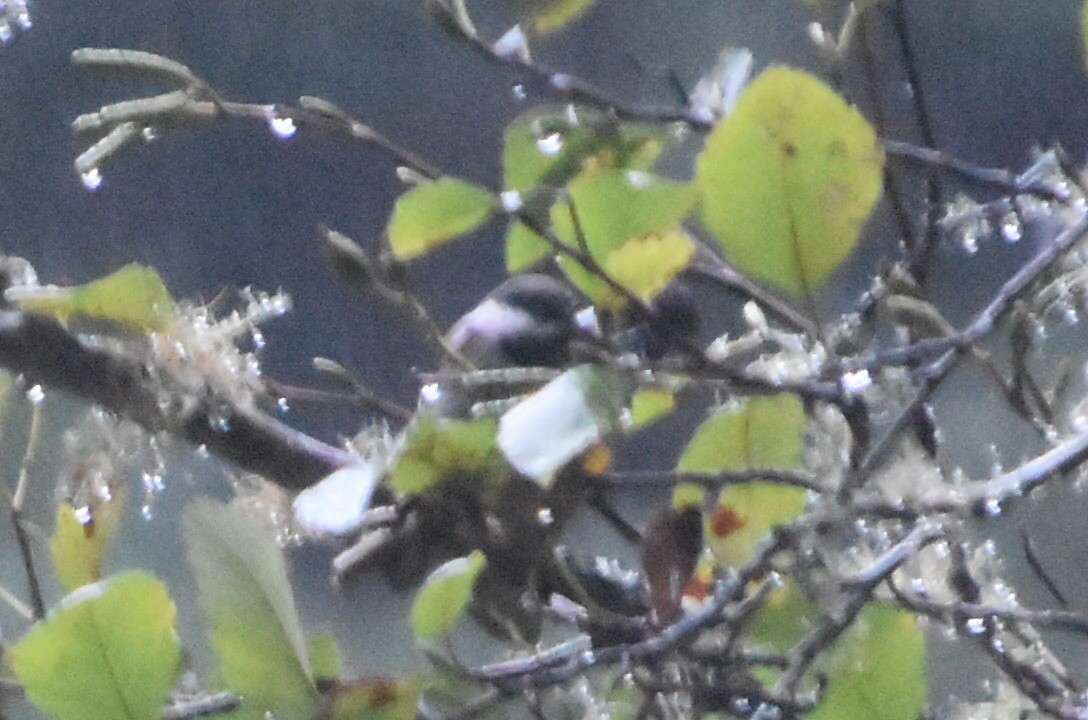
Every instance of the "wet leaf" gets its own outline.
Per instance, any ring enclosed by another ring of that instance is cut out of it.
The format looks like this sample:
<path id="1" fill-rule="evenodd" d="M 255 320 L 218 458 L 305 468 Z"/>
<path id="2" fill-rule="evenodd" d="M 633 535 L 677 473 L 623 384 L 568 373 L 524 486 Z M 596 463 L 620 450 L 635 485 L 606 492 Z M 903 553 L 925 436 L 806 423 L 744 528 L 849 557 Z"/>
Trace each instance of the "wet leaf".
<path id="1" fill-rule="evenodd" d="M 697 164 L 697 182 L 702 194 L 701 213 L 704 224 L 717 239 L 728 259 L 744 273 L 797 296 L 812 293 L 855 247 L 861 229 L 881 192 L 883 157 L 874 132 L 864 118 L 821 81 L 801 71 L 780 67 L 762 72 L 741 95 L 735 110 L 712 131 Z"/>
<path id="2" fill-rule="evenodd" d="M 601 441 L 605 435 L 620 427 L 620 418 L 631 393 L 624 378 L 610 369 L 589 365 L 582 365 L 567 371 L 508 410 L 500 419 L 497 440 L 498 446 L 511 465 L 521 473 L 545 485 L 549 484 L 556 471 Z"/>
<path id="3" fill-rule="evenodd" d="M 615 280 L 643 299 L 652 299 L 690 260 L 694 247 L 678 225 L 693 208 L 695 197 L 691 186 L 666 180 L 638 171 L 606 171 L 581 175 L 568 186 L 568 202 L 559 203 L 552 208 L 552 224 L 557 236 L 572 248 L 585 250 Z M 559 263 L 573 283 L 598 306 L 614 309 L 621 308 L 625 300 L 571 257 L 562 256 Z"/>
<path id="4" fill-rule="evenodd" d="M 484 479 L 496 480 L 503 472 L 500 458 L 496 452 L 496 422 L 492 418 L 464 421 L 443 420 L 428 415 L 423 417 L 410 428 L 406 447 L 398 459 L 390 475 L 389 484 L 394 491 L 403 495 L 422 494 L 452 475 L 471 475 Z"/>
<path id="5" fill-rule="evenodd" d="M 55 532 L 50 542 L 50 552 L 54 570 L 61 585 L 68 593 L 83 585 L 100 580 L 103 553 L 119 525 L 124 493 L 109 502 L 97 503 L 93 510 L 93 524 L 84 524 L 77 518 L 75 509 L 67 503 L 61 503 L 58 507 Z"/>
<path id="6" fill-rule="evenodd" d="M 474 584 L 486 565 L 486 558 L 480 550 L 475 550 L 468 556 L 448 561 L 430 574 L 417 594 L 411 610 L 411 623 L 413 631 L 418 640 L 426 642 L 436 640 L 448 634 L 463 614 L 471 600 Z"/>
<path id="7" fill-rule="evenodd" d="M 176 609 L 164 586 L 154 578 L 141 572 L 132 572 L 84 586 L 68 596 L 7 653 L 6 659 L 33 704 L 55 720 L 96 720 L 106 718 L 121 720 L 158 720 L 179 671 L 180 649 L 174 626 Z"/>
<path id="8" fill-rule="evenodd" d="M 388 228 L 390 246 L 398 259 L 407 260 L 422 256 L 440 244 L 476 229 L 490 218 L 495 208 L 494 199 L 489 191 L 461 180 L 448 177 L 433 181 L 424 181 L 401 196 L 396 203 Z"/>
<path id="9" fill-rule="evenodd" d="M 309 720 L 316 698 L 307 657 L 307 649 L 288 578 L 283 553 L 266 528 L 245 505 L 222 503 L 199 497 L 185 508 L 182 519 L 187 555 L 197 583 L 201 604 L 209 619 L 212 646 L 218 656 L 222 685 L 244 697 L 246 702 L 234 717 L 256 720 L 264 720 L 266 712 L 282 720 Z"/>
<path id="10" fill-rule="evenodd" d="M 534 31 L 544 34 L 554 32 L 561 29 L 583 15 L 597 0 L 551 0 L 546 6 L 535 15 L 532 21 L 532 27 Z"/>
<path id="11" fill-rule="evenodd" d="M 924 637 L 915 615 L 882 603 L 872 602 L 864 609 L 852 628 L 832 647 L 827 661 L 820 669 L 827 674 L 829 684 L 821 703 L 807 716 L 813 720 L 838 720 L 843 717 L 861 720 L 914 720 L 922 715 L 927 695 L 926 655 Z"/>
<path id="12" fill-rule="evenodd" d="M 72 287 L 44 286 L 15 286 L 5 291 L 5 297 L 30 312 L 51 316 L 65 325 L 75 317 L 111 323 L 127 331 L 138 333 L 160 332 L 170 329 L 175 319 L 175 302 L 155 269 L 136 264 L 130 264 L 104 278 L 83 285 Z"/>
<path id="13" fill-rule="evenodd" d="M 806 418 L 800 401 L 793 395 L 781 394 L 776 396 L 752 398 L 728 405 L 703 423 L 698 429 L 682 455 L 677 467 L 680 472 L 707 473 L 761 469 L 794 470 L 802 466 Z M 728 487 L 722 491 L 718 507 L 707 517 L 706 540 L 719 562 L 735 565 L 745 562 L 758 542 L 763 539 L 772 527 L 795 518 L 804 510 L 806 499 L 804 489 L 756 482 Z"/>
<path id="14" fill-rule="evenodd" d="M 670 391 L 650 389 L 637 391 L 634 395 L 631 402 L 631 418 L 630 429 L 634 430 L 642 428 L 671 413 L 675 405 L 675 396 Z"/>
<path id="15" fill-rule="evenodd" d="M 414 720 L 417 716 L 417 708 L 422 689 L 421 683 L 415 677 L 397 680 L 361 680 L 337 687 L 334 693 L 330 720 Z"/>

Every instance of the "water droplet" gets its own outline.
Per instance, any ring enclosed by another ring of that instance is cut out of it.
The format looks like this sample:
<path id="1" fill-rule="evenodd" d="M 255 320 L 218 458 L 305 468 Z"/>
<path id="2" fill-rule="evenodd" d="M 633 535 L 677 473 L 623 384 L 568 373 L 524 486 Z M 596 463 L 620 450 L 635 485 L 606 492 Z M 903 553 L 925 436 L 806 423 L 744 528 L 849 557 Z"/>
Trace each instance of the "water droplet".
<path id="1" fill-rule="evenodd" d="M 212 430 L 223 433 L 229 432 L 230 428 L 230 422 L 228 417 L 224 413 L 216 411 L 208 414 L 208 423 Z"/>
<path id="2" fill-rule="evenodd" d="M 551 508 L 546 506 L 542 506 L 537 509 L 537 519 L 541 526 L 550 526 L 554 521 L 554 516 Z"/>
<path id="3" fill-rule="evenodd" d="M 1023 228 L 1016 213 L 1010 212 L 1003 217 L 1001 224 L 1001 234 L 1004 240 L 1009 243 L 1015 243 L 1022 239 L 1023 235 Z"/>
<path id="4" fill-rule="evenodd" d="M 289 117 L 280 115 L 278 109 L 274 106 L 269 106 L 266 110 L 266 114 L 268 125 L 273 134 L 280 139 L 286 140 L 294 136 L 297 131 L 297 127 L 293 119 Z"/>
<path id="5" fill-rule="evenodd" d="M 519 25 L 514 25 L 495 42 L 492 48 L 493 52 L 500 58 L 529 61 L 529 50 L 525 34 Z"/>
<path id="6" fill-rule="evenodd" d="M 74 509 L 74 517 L 80 525 L 85 527 L 90 526 L 93 522 L 93 515 L 90 507 L 86 505 L 83 505 Z"/>
<path id="7" fill-rule="evenodd" d="M 523 199 L 520 193 L 516 190 L 508 190 L 500 193 L 500 201 L 503 208 L 506 212 L 512 214 L 518 212 L 523 206 Z"/>
<path id="8" fill-rule="evenodd" d="M 152 126 L 147 126 L 142 129 L 142 135 L 145 142 L 150 142 L 158 138 L 158 134 L 156 130 Z"/>
<path id="9" fill-rule="evenodd" d="M 960 234 L 959 240 L 961 248 L 969 255 L 973 255 L 977 253 L 979 248 L 979 233 L 973 228 L 965 228 Z"/>
<path id="10" fill-rule="evenodd" d="M 206 459 L 210 457 L 210 452 L 205 444 L 201 444 L 196 448 L 196 452 L 199 457 L 203 459 Z"/>
<path id="11" fill-rule="evenodd" d="M 523 101 L 527 99 L 527 90 L 521 83 L 513 85 L 511 92 L 514 98 L 519 101 Z"/>
<path id="12" fill-rule="evenodd" d="M 965 624 L 967 630 L 971 635 L 979 636 L 985 633 L 987 624 L 984 618 L 974 617 L 968 619 Z"/>
<path id="13" fill-rule="evenodd" d="M 92 191 L 96 190 L 102 185 L 103 177 L 97 167 L 93 167 L 79 175 L 82 183 L 86 189 Z"/>
<path id="14" fill-rule="evenodd" d="M 998 517 L 1002 514 L 1002 510 L 1000 502 L 997 498 L 991 498 L 986 499 L 982 504 L 982 511 L 989 517 L 994 518 Z"/>
<path id="15" fill-rule="evenodd" d="M 853 372 L 844 373 L 840 380 L 843 390 L 848 394 L 853 395 L 862 392 L 872 386 L 873 380 L 868 370 L 863 369 Z"/>
<path id="16" fill-rule="evenodd" d="M 29 402 L 34 405 L 39 405 L 44 401 L 45 397 L 44 391 L 40 385 L 35 384 L 26 391 L 26 396 Z"/>
<path id="17" fill-rule="evenodd" d="M 649 187 L 652 182 L 652 176 L 648 173 L 635 170 L 631 170 L 627 172 L 627 179 L 631 186 L 637 189 L 645 189 Z"/>
<path id="18" fill-rule="evenodd" d="M 278 399 L 277 404 L 279 410 L 281 414 L 287 414 L 290 408 L 287 400 L 284 396 Z"/>
<path id="19" fill-rule="evenodd" d="M 536 142 L 537 149 L 544 155 L 551 157 L 557 156 L 563 150 L 563 137 L 559 132 L 554 132 L 537 139 Z"/>
<path id="20" fill-rule="evenodd" d="M 144 503 L 141 507 L 141 517 L 146 521 L 150 522 L 154 518 L 154 514 L 152 505 L 148 503 Z"/>
<path id="21" fill-rule="evenodd" d="M 10 24 L 6 22 L 0 24 L 0 42 L 5 44 L 11 41 L 14 35 L 14 31 Z"/>

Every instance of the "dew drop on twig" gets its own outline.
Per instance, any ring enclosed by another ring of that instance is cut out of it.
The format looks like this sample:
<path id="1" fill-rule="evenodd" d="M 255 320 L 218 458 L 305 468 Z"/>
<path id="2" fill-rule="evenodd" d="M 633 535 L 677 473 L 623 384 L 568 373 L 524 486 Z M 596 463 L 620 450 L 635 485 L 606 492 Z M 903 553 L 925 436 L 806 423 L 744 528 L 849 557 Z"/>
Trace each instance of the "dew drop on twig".
<path id="1" fill-rule="evenodd" d="M 34 405 L 39 405 L 45 400 L 45 393 L 41 386 L 42 385 L 35 384 L 26 391 L 26 395 L 29 402 Z"/>
<path id="2" fill-rule="evenodd" d="M 297 127 L 294 121 L 291 117 L 281 115 L 275 106 L 269 106 L 266 111 L 266 115 L 269 128 L 276 137 L 283 140 L 287 140 L 294 136 L 297 131 Z"/>
<path id="3" fill-rule="evenodd" d="M 103 177 L 97 167 L 93 167 L 79 175 L 82 183 L 86 189 L 92 191 L 96 190 L 102 185 Z"/>

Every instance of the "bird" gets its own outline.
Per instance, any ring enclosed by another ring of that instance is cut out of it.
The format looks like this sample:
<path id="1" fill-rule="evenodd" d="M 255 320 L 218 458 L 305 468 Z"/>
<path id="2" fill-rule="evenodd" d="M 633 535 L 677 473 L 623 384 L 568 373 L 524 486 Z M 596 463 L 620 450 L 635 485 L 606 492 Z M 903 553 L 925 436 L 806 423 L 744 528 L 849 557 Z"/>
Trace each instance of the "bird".
<path id="1" fill-rule="evenodd" d="M 580 324 L 577 318 L 580 302 L 577 294 L 561 281 L 547 275 L 531 273 L 513 276 L 502 283 L 452 325 L 445 337 L 446 345 L 477 369 L 484 370 L 523 368 L 563 368 L 573 360 L 572 347 L 580 340 L 593 340 L 592 328 Z M 503 378 L 493 383 L 468 385 L 461 380 L 464 369 L 447 358 L 439 369 L 439 379 L 423 388 L 420 395 L 420 409 L 445 418 L 462 419 L 470 417 L 473 405 L 480 402 L 506 398 L 524 391 L 524 383 L 512 378 Z"/>
<path id="2" fill-rule="evenodd" d="M 508 367 L 562 367 L 570 358 L 571 343 L 586 330 L 579 326 L 576 317 L 579 303 L 576 294 L 566 285 L 548 275 L 532 273 L 511 277 L 486 296 L 479 304 L 454 323 L 447 335 L 448 343 L 480 369 Z"/>

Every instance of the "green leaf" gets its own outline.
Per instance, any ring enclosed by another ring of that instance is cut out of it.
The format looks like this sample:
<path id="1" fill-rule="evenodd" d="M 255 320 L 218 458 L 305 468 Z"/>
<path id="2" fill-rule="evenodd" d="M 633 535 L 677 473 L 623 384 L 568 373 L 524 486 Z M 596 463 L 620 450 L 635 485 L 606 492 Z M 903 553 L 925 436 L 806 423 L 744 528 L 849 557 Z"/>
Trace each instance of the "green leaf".
<path id="1" fill-rule="evenodd" d="M 308 655 L 312 674 L 314 678 L 326 680 L 338 680 L 340 676 L 342 667 L 340 650 L 334 636 L 328 632 L 322 632 L 311 637 L 308 644 Z"/>
<path id="2" fill-rule="evenodd" d="M 795 581 L 787 577 L 782 585 L 771 592 L 755 616 L 748 637 L 750 643 L 755 647 L 766 652 L 785 653 L 804 636 L 818 616 L 818 609 L 806 597 Z"/>
<path id="3" fill-rule="evenodd" d="M 414 677 L 397 680 L 362 680 L 339 686 L 334 691 L 330 720 L 414 720 L 417 716 L 418 703 L 422 690 L 422 684 Z"/>
<path id="4" fill-rule="evenodd" d="M 50 316 L 66 325 L 72 318 L 83 318 L 112 323 L 125 330 L 137 333 L 163 332 L 171 328 L 176 318 L 174 301 L 158 273 L 154 269 L 131 263 L 108 276 L 81 286 L 72 287 L 44 286 L 40 287 L 16 286 L 8 289 L 4 295 L 9 301 L 17 303 L 27 311 Z"/>
<path id="5" fill-rule="evenodd" d="M 828 676 L 828 688 L 820 704 L 807 716 L 812 720 L 914 720 L 922 715 L 927 695 L 926 655 L 924 637 L 915 615 L 883 603 L 873 602 L 864 609 L 852 628 L 833 646 L 829 654 L 829 662 L 820 668 Z"/>
<path id="6" fill-rule="evenodd" d="M 486 565 L 486 558 L 480 550 L 475 550 L 468 556 L 448 561 L 429 575 L 414 600 L 411 612 L 411 624 L 417 639 L 426 642 L 436 640 L 447 635 L 463 614 L 471 599 L 474 584 Z"/>
<path id="7" fill-rule="evenodd" d="M 104 552 L 119 524 L 125 495 L 121 492 L 109 502 L 96 503 L 93 509 L 92 522 L 85 524 L 79 520 L 73 507 L 67 503 L 61 503 L 58 507 L 55 532 L 50 542 L 50 553 L 55 573 L 63 588 L 69 593 L 80 586 L 101 580 L 101 565 Z"/>
<path id="8" fill-rule="evenodd" d="M 119 720 L 158 720 L 180 669 L 180 649 L 174 626 L 176 609 L 162 583 L 142 572 L 132 572 L 84 586 L 68 596 L 7 653 L 6 659 L 34 705 L 55 720 L 97 720 L 104 717 Z"/>
<path id="9" fill-rule="evenodd" d="M 534 31 L 543 34 L 551 33 L 561 29 L 584 14 L 597 0 L 552 0 L 534 16 L 531 26 Z"/>
<path id="10" fill-rule="evenodd" d="M 780 67 L 766 70 L 744 90 L 734 111 L 712 131 L 698 160 L 696 181 L 702 193 L 701 213 L 704 224 L 717 239 L 728 259 L 744 273 L 797 296 L 812 293 L 855 247 L 862 226 L 881 193 L 883 156 L 874 132 L 864 118 L 821 81 L 801 71 Z"/>
<path id="11" fill-rule="evenodd" d="M 689 473 L 712 473 L 758 469 L 793 470 L 802 466 L 806 419 L 801 402 L 791 394 L 780 394 L 775 396 L 752 398 L 732 403 L 716 413 L 699 427 L 678 462 L 677 471 Z M 758 542 L 763 539 L 772 527 L 795 518 L 804 510 L 806 499 L 804 489 L 758 482 L 727 487 L 722 491 L 717 509 L 707 518 L 706 542 L 720 563 L 735 565 L 745 562 Z"/>
<path id="12" fill-rule="evenodd" d="M 306 645 L 290 586 L 282 551 L 266 528 L 247 506 L 236 503 L 227 505 L 205 498 L 197 498 L 184 509 L 182 520 L 188 559 L 193 569 L 201 602 L 210 622 L 211 643 L 219 659 L 221 680 L 226 688 L 246 698 L 244 704 L 234 717 L 249 720 L 263 720 L 268 712 L 280 720 L 308 720 L 312 714 L 316 697 L 306 654 Z"/>
<path id="13" fill-rule="evenodd" d="M 675 397 L 673 393 L 665 390 L 649 389 L 637 391 L 634 395 L 631 402 L 631 417 L 630 430 L 640 429 L 671 413 L 675 405 Z"/>
<path id="14" fill-rule="evenodd" d="M 535 232 L 519 221 L 513 219 L 508 227 L 505 244 L 506 267 L 509 274 L 516 274 L 524 271 L 551 255 L 553 250 L 550 244 Z"/>
<path id="15" fill-rule="evenodd" d="M 493 481 L 501 479 L 503 472 L 501 461 L 496 451 L 496 421 L 490 417 L 471 421 L 445 420 L 427 414 L 410 427 L 406 445 L 390 475 L 389 486 L 396 492 L 403 495 L 422 494 L 452 475 L 467 475 Z"/>
<path id="16" fill-rule="evenodd" d="M 627 123 L 621 124 L 593 109 L 571 106 L 560 109 L 533 110 L 519 117 L 508 126 L 504 136 L 503 163 L 505 189 L 526 193 L 540 185 L 556 188 L 564 186 L 580 173 L 619 169 L 647 171 L 652 166 L 662 148 L 664 136 L 659 128 Z"/>
<path id="17" fill-rule="evenodd" d="M 612 278 L 643 299 L 650 299 L 687 265 L 695 248 L 678 226 L 693 208 L 695 195 L 690 185 L 670 181 L 639 171 L 613 170 L 582 174 L 568 185 L 568 202 L 558 203 L 551 209 L 552 222 L 556 235 L 572 248 L 582 249 L 579 233 L 589 254 Z M 622 308 L 623 300 L 613 290 L 570 257 L 562 256 L 559 264 L 573 283 L 598 306 L 614 309 Z"/>
<path id="18" fill-rule="evenodd" d="M 425 181 L 414 187 L 400 197 L 395 206 L 388 228 L 390 246 L 398 259 L 407 260 L 422 256 L 440 244 L 478 228 L 491 216 L 494 210 L 494 197 L 489 191 L 461 180 L 446 177 L 433 181 Z"/>
<path id="19" fill-rule="evenodd" d="M 590 365 L 581 365 L 565 372 L 506 412 L 500 419 L 497 438 L 498 446 L 510 464 L 521 473 L 546 486 L 560 468 L 594 446 L 607 434 L 620 427 L 622 413 L 627 406 L 631 391 L 625 378 L 611 369 Z"/>

